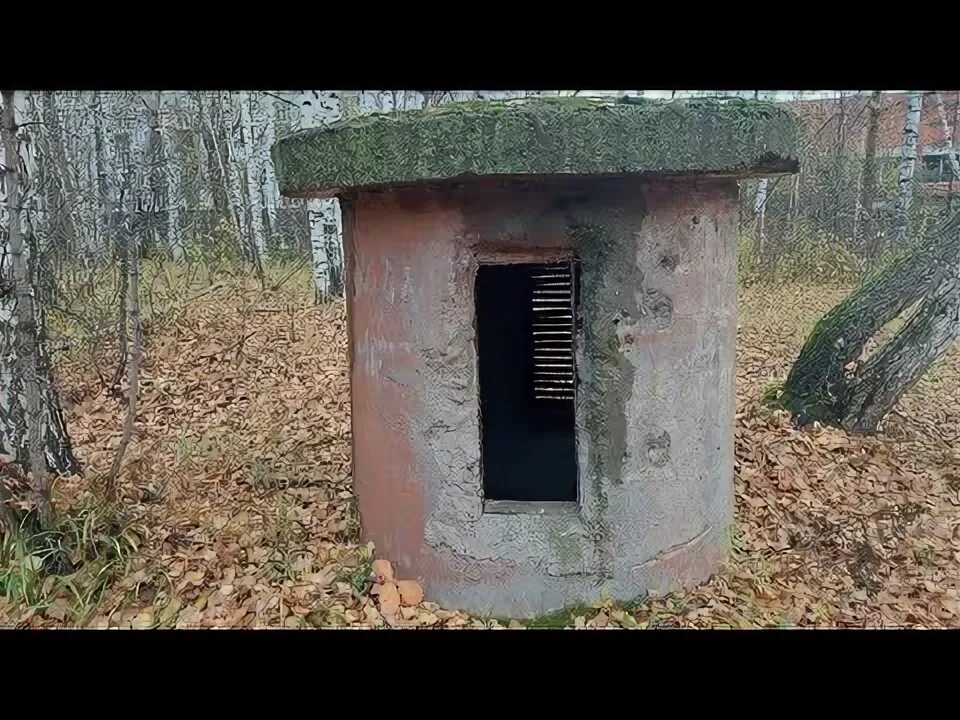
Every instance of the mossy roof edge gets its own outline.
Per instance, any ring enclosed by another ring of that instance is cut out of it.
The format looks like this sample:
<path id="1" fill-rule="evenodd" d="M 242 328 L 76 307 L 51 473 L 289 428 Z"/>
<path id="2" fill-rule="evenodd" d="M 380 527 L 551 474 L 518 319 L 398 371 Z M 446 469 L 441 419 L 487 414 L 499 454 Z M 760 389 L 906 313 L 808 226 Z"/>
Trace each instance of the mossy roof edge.
<path id="1" fill-rule="evenodd" d="M 571 174 L 576 175 L 645 174 L 664 175 L 718 174 L 744 176 L 797 172 L 799 164 L 797 157 L 798 119 L 783 108 L 763 101 L 689 101 L 634 103 L 599 101 L 580 98 L 557 98 L 516 101 L 470 101 L 427 109 L 367 115 L 300 132 L 277 141 L 271 151 L 282 195 L 328 197 L 358 189 L 474 176 Z"/>

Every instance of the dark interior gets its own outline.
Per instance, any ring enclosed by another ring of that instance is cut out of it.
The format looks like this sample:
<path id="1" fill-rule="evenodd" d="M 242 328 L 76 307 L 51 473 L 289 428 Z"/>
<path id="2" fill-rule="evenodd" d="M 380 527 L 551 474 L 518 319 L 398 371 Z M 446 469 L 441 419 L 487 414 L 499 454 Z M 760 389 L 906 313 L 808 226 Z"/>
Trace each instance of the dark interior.
<path id="1" fill-rule="evenodd" d="M 511 264 L 479 266 L 476 293 L 482 445 L 482 464 L 484 499 L 540 502 L 577 501 L 577 472 L 573 391 L 576 383 L 572 351 L 575 298 L 570 297 L 577 285 L 576 264 L 570 263 L 551 265 Z"/>

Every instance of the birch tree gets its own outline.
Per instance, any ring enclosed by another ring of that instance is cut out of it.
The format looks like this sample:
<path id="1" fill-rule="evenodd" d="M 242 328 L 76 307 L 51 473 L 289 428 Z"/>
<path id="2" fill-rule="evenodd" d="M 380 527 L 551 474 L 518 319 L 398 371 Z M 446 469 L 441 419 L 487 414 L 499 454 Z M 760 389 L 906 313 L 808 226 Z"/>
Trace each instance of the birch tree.
<path id="1" fill-rule="evenodd" d="M 261 99 L 265 106 L 264 110 L 262 144 L 265 150 L 261 172 L 258 177 L 263 199 L 265 225 L 265 233 L 268 238 L 273 235 L 277 226 L 277 214 L 279 194 L 275 171 L 270 154 L 270 150 L 276 138 L 277 108 L 277 98 L 271 94 L 263 94 Z"/>
<path id="2" fill-rule="evenodd" d="M 244 257 L 256 265 L 258 259 L 253 248 L 253 240 L 250 232 L 244 197 L 244 158 L 240 151 L 243 141 L 241 124 L 235 121 L 238 116 L 234 94 L 229 92 L 217 93 L 217 100 L 219 104 L 220 131 L 225 140 L 225 150 L 224 163 L 227 169 L 226 175 L 227 189 L 230 200 L 231 213 L 240 239 Z"/>
<path id="3" fill-rule="evenodd" d="M 44 172 L 42 182 L 45 226 L 47 237 L 52 239 L 51 248 L 55 254 L 70 258 L 76 253 L 79 235 L 76 220 L 77 199 L 74 164 L 71 159 L 60 117 L 56 93 L 48 91 L 40 93 L 42 121 L 45 129 L 42 146 L 45 151 L 41 163 Z"/>
<path id="4" fill-rule="evenodd" d="M 15 91 L 2 91 L 2 155 L 0 165 L 3 173 L 0 226 L 3 232 L 0 260 L 0 452 L 25 468 L 29 468 L 32 499 L 39 512 L 41 523 L 48 526 L 52 518 L 48 469 L 57 472 L 71 472 L 77 469 L 72 453 L 44 344 L 42 310 L 36 306 L 30 254 L 36 259 L 36 243 L 30 248 L 32 230 L 29 217 L 32 200 L 29 184 L 35 173 L 29 135 L 17 131 Z"/>
<path id="5" fill-rule="evenodd" d="M 765 221 L 766 208 L 768 193 L 768 178 L 762 178 L 758 182 L 754 208 L 758 230 L 758 255 L 764 258 L 766 246 Z"/>
<path id="6" fill-rule="evenodd" d="M 161 247 L 165 249 L 169 247 L 168 199 L 170 194 L 167 186 L 168 174 L 165 168 L 161 113 L 162 94 L 158 91 L 140 92 L 140 100 L 145 110 L 146 133 L 142 154 L 143 160 L 144 182 L 137 200 L 137 214 L 141 219 L 140 226 L 144 235 L 146 247 L 151 248 Z"/>
<path id="7" fill-rule="evenodd" d="M 260 182 L 261 170 L 266 160 L 261 142 L 262 134 L 255 131 L 251 105 L 255 102 L 251 92 L 242 92 L 238 99 L 240 111 L 244 166 L 243 170 L 250 241 L 257 263 L 261 262 L 266 253 L 266 242 L 263 218 L 263 200 Z"/>
<path id="8" fill-rule="evenodd" d="M 204 150 L 207 187 L 211 190 L 212 202 L 217 217 L 227 221 L 236 232 L 238 240 L 242 238 L 239 217 L 228 190 L 229 180 L 225 159 L 226 155 L 222 150 L 223 139 L 219 131 L 220 125 L 219 121 L 220 115 L 218 104 L 209 99 L 205 102 L 200 93 L 196 95 L 198 111 L 198 121 L 202 145 Z"/>
<path id="9" fill-rule="evenodd" d="M 165 247 L 171 258 L 182 262 L 186 219 L 185 207 L 182 201 L 184 189 L 176 186 L 180 176 L 176 167 L 178 160 L 175 136 L 177 104 L 175 93 L 169 91 L 157 92 L 158 118 L 158 139 L 159 146 L 155 171 L 155 178 L 158 196 L 162 201 L 161 230 Z"/>
<path id="10" fill-rule="evenodd" d="M 177 217 L 175 235 L 172 241 L 173 258 L 178 263 L 186 260 L 186 251 L 191 242 L 211 229 L 203 219 L 206 203 L 212 196 L 208 183 L 208 167 L 201 122 L 199 93 L 171 93 L 172 110 L 166 124 L 171 141 L 168 145 L 172 159 L 169 174 L 171 191 L 170 196 Z"/>
<path id="11" fill-rule="evenodd" d="M 129 361 L 127 365 L 127 411 L 124 422 L 120 444 L 105 480 L 105 493 L 108 500 L 116 500 L 116 481 L 126 452 L 132 437 L 135 424 L 139 389 L 139 373 L 142 350 L 139 293 L 139 269 L 141 257 L 141 249 L 137 233 L 131 231 L 128 214 L 121 233 L 126 250 L 126 292 L 123 300 L 125 304 L 124 321 L 122 331 L 126 339 L 129 329 L 129 338 L 125 343 L 129 351 Z M 158 138 L 148 139 L 148 145 L 144 152 L 142 165 L 139 169 L 135 185 L 136 205 L 141 211 L 154 195 L 155 185 L 152 175 L 156 172 L 156 150 L 151 144 L 158 142 Z M 153 105 L 145 101 L 148 113 L 153 113 Z"/>
<path id="12" fill-rule="evenodd" d="M 528 91 L 390 91 L 370 90 L 348 91 L 327 91 L 305 90 L 293 94 L 290 101 L 299 108 L 299 125 L 301 129 L 324 126 L 344 118 L 349 118 L 365 113 L 421 109 L 443 103 L 461 101 L 477 98 L 496 99 L 515 98 L 527 95 Z M 310 234 L 311 255 L 316 297 L 318 302 L 343 293 L 342 226 L 339 204 L 335 199 L 307 199 Z"/>
<path id="13" fill-rule="evenodd" d="M 96 90 L 94 94 L 92 110 L 93 114 L 94 138 L 94 157 L 96 176 L 95 212 L 98 242 L 110 223 L 108 211 L 109 203 L 108 197 L 109 193 L 107 168 L 108 142 L 104 128 L 105 105 L 102 92 Z"/>
<path id="14" fill-rule="evenodd" d="M 877 174 L 876 152 L 877 148 L 877 135 L 879 122 L 881 91 L 873 91 L 867 103 L 867 121 L 864 154 L 864 163 L 859 198 L 858 197 L 860 243 L 869 257 L 876 257 L 878 250 L 877 243 L 878 235 L 875 219 L 874 205 L 876 196 Z"/>
<path id="15" fill-rule="evenodd" d="M 335 265 L 337 261 L 338 246 L 341 242 L 341 227 L 338 214 L 339 207 L 336 200 L 311 198 L 307 200 L 313 275 L 314 279 L 316 301 L 325 301 L 338 290 L 330 280 L 336 275 Z M 322 127 L 335 121 L 341 117 L 341 98 L 338 93 L 309 90 L 297 93 L 292 100 L 300 110 L 300 128 Z M 351 97 L 347 104 L 355 104 L 355 97 Z"/>

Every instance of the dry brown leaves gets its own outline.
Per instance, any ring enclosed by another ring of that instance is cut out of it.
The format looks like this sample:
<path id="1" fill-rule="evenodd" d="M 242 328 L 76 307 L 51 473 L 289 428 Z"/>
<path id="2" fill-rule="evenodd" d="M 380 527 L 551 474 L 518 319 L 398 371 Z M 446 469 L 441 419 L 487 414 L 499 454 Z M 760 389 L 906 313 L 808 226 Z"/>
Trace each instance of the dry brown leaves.
<path id="1" fill-rule="evenodd" d="M 349 475 L 350 439 L 344 304 L 313 307 L 307 292 L 261 293 L 253 287 L 226 283 L 149 332 L 136 437 L 125 460 L 122 478 L 126 504 L 142 514 L 147 537 L 129 576 L 112 590 L 93 626 L 260 627 L 501 627 L 498 622 L 473 619 L 425 600 L 417 583 L 396 578 L 388 561 L 373 559 L 374 548 L 360 544 Z M 608 601 L 571 621 L 573 627 L 594 628 L 677 626 L 960 626 L 960 451 L 960 353 L 954 351 L 910 393 L 880 440 L 861 440 L 832 429 L 796 430 L 782 416 L 759 409 L 757 399 L 771 382 L 782 380 L 809 327 L 846 289 L 751 290 L 742 297 L 739 342 L 735 551 L 725 569 L 702 587 L 656 599 L 628 611 Z M 77 402 L 68 410 L 71 431 L 87 477 L 102 475 L 120 438 L 123 401 L 98 392 L 88 367 L 61 368 Z M 58 487 L 60 502 L 68 503 L 88 492 L 84 480 L 72 477 Z M 58 624 L 62 611 L 53 606 L 36 624 Z"/>
<path id="2" fill-rule="evenodd" d="M 224 284 L 148 334 L 136 435 L 124 462 L 121 489 L 128 509 L 141 514 L 148 537 L 130 575 L 113 591 L 91 624 L 97 627 L 230 627 L 387 626 L 370 591 L 384 562 L 372 560 L 373 547 L 361 545 L 350 482 L 350 436 L 344 303 L 316 307 L 308 292 L 261 292 L 254 285 Z M 77 454 L 88 478 L 98 477 L 108 467 L 120 437 L 124 401 L 99 391 L 87 365 L 80 363 L 60 369 L 78 402 L 68 407 L 68 419 Z M 397 590 L 406 600 L 395 626 L 466 626 L 470 619 L 425 601 L 417 583 L 400 582 Z M 61 505 L 76 501 L 90 491 L 78 476 L 61 482 L 58 494 Z M 40 625 L 60 620 L 55 608 L 33 622 Z"/>
<path id="3" fill-rule="evenodd" d="M 736 430 L 736 533 L 733 556 L 725 569 L 701 588 L 648 602 L 636 615 L 641 625 L 754 627 L 759 626 L 923 627 L 960 626 L 960 500 L 956 496 L 960 456 L 945 449 L 960 430 L 956 408 L 960 406 L 960 353 L 955 349 L 909 393 L 879 439 L 856 438 L 834 428 L 795 429 L 784 414 L 762 410 L 756 401 L 771 382 L 782 381 L 812 324 L 844 294 L 844 289 L 787 287 L 775 291 L 755 289 L 741 298 L 742 316 L 738 340 L 738 414 Z M 891 424 L 910 439 L 896 441 Z"/>

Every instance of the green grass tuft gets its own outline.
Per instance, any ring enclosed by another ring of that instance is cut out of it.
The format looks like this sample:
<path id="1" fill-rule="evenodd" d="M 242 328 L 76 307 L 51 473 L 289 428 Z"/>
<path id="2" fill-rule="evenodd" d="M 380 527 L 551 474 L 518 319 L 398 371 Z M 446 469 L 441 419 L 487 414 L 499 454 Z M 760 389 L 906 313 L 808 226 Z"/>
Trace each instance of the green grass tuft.
<path id="1" fill-rule="evenodd" d="M 127 573 L 129 560 L 140 546 L 140 536 L 129 523 L 124 523 L 116 513 L 103 505 L 91 505 L 60 516 L 53 529 L 40 531 L 31 515 L 27 515 L 16 530 L 0 537 L 0 596 L 9 605 L 26 614 L 54 611 L 54 615 L 62 615 L 61 620 L 74 626 L 83 626 L 102 601 L 114 581 Z"/>

